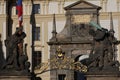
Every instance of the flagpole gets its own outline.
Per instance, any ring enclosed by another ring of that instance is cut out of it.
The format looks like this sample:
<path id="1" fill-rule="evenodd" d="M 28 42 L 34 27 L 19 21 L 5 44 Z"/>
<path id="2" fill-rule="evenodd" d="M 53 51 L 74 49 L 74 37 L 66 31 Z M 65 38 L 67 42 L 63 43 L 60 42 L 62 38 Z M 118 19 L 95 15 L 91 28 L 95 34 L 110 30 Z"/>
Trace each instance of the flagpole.
<path id="1" fill-rule="evenodd" d="M 19 0 L 17 1 L 17 6 L 16 6 L 16 9 L 17 9 L 17 14 L 18 14 L 19 27 L 18 27 L 20 29 L 19 34 L 22 35 L 24 32 L 23 32 L 23 26 L 22 26 L 22 22 L 24 21 L 22 19 L 23 18 L 23 8 L 22 8 L 22 0 Z M 19 52 L 19 55 L 23 55 L 25 53 L 23 52 L 23 43 L 24 43 L 24 40 L 21 41 L 18 43 L 18 52 Z M 20 66 L 20 67 L 22 67 Z M 21 29 L 20 28 L 21 28 Z"/>

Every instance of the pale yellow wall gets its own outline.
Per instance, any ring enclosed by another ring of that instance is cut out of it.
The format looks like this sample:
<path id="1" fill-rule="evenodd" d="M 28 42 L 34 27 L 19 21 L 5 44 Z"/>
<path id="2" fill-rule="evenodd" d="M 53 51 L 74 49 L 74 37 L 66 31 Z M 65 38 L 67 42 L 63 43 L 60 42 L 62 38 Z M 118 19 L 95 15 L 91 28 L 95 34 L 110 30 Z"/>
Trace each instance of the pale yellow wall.
<path id="1" fill-rule="evenodd" d="M 2 14 L 0 16 L 0 31 L 2 44 L 3 52 L 5 53 L 4 56 L 5 58 L 6 56 L 6 48 L 4 42 L 4 41 L 6 38 L 6 15 Z"/>
<path id="2" fill-rule="evenodd" d="M 118 11 L 117 8 L 117 3 L 118 5 L 117 0 L 108 0 L 107 7 L 107 11 L 110 12 L 117 12 Z"/>
<path id="3" fill-rule="evenodd" d="M 49 52 L 49 47 L 47 43 L 52 36 L 51 31 L 52 33 L 53 21 L 53 13 L 57 14 L 56 15 L 56 21 L 57 31 L 58 33 L 63 29 L 66 22 L 65 11 L 63 10 L 63 6 L 64 7 L 77 1 L 78 0 L 58 0 L 60 1 L 55 0 L 49 1 L 50 2 L 43 0 L 34 0 L 34 3 L 39 4 L 41 5 L 40 14 L 36 14 L 35 17 L 36 21 L 36 25 L 40 27 L 41 32 L 40 34 L 41 38 L 40 41 L 36 41 L 34 42 L 35 44 L 34 46 L 36 51 L 42 51 L 42 62 L 47 62 L 49 58 L 50 53 Z M 103 7 L 103 9 L 99 12 L 101 12 L 100 16 L 100 20 L 101 26 L 106 28 L 109 29 L 110 23 L 109 18 L 109 14 L 107 12 L 111 11 L 115 13 L 113 13 L 114 27 L 115 31 L 116 31 L 115 35 L 120 41 L 120 12 L 117 11 L 120 11 L 120 0 L 85 0 L 91 2 L 95 4 Z M 30 63 L 32 59 L 32 51 L 31 47 L 32 43 L 32 25 L 30 23 L 30 16 L 32 8 L 31 0 L 23 0 L 23 16 L 24 14 L 23 18 L 23 22 L 24 30 L 27 35 L 28 36 L 24 39 L 26 40 L 23 42 L 28 44 L 27 51 Z M 5 26 L 6 19 L 5 10 L 6 12 L 5 7 L 4 0 L 0 0 L 0 24 L 0 33 L 2 33 L 2 40 L 6 40 L 5 39 L 6 36 L 3 35 L 6 35 L 5 28 L 3 29 L 4 25 Z M 18 25 L 18 17 L 15 13 L 15 8 L 13 8 L 13 11 L 14 15 L 12 15 L 13 23 L 13 33 L 14 33 L 16 28 Z M 37 75 L 39 76 L 45 80 L 49 80 L 50 76 L 49 75 L 50 73 L 48 72 L 41 75 Z M 118 53 L 118 59 L 120 60 L 120 56 Z M 120 50 L 120 44 L 117 49 Z M 5 46 L 3 46 L 4 48 L 4 53 L 5 51 Z M 111 8 L 111 4 L 113 5 Z M 119 53 L 120 51 L 117 52 Z M 116 6 L 117 5 L 119 6 Z"/>

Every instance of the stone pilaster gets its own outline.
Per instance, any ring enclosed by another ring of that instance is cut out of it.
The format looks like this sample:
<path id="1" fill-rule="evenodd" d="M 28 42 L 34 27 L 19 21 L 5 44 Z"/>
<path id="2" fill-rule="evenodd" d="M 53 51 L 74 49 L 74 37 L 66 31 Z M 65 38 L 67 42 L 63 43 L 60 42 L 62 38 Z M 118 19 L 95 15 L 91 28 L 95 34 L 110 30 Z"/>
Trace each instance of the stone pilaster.
<path id="1" fill-rule="evenodd" d="M 100 0 L 100 6 L 102 7 L 101 11 L 103 12 L 103 0 Z"/>
<path id="2" fill-rule="evenodd" d="M 16 7 L 13 7 L 13 11 L 12 15 L 16 15 Z"/>
<path id="3" fill-rule="evenodd" d="M 100 3 L 102 8 L 102 12 L 105 12 L 107 9 L 107 4 L 108 0 L 101 0 Z"/>
<path id="4" fill-rule="evenodd" d="M 46 14 L 48 14 L 49 10 L 49 1 L 47 1 L 46 4 Z"/>
<path id="5" fill-rule="evenodd" d="M 117 11 L 119 11 L 120 7 L 120 0 L 115 1 L 117 2 Z"/>
<path id="6" fill-rule="evenodd" d="M 62 14 L 64 14 L 64 8 L 65 2 L 62 2 Z"/>
<path id="7" fill-rule="evenodd" d="M 4 14 L 6 14 L 6 2 L 4 2 Z"/>
<path id="8" fill-rule="evenodd" d="M 107 11 L 107 4 L 108 0 L 104 0 L 104 10 Z"/>
<path id="9" fill-rule="evenodd" d="M 31 12 L 30 11 L 30 3 L 28 3 L 28 16 Z"/>
<path id="10" fill-rule="evenodd" d="M 3 14 L 4 10 L 4 4 L 5 3 L 1 2 L 1 14 Z"/>
<path id="11" fill-rule="evenodd" d="M 58 14 L 62 13 L 61 12 L 61 2 L 58 2 Z"/>
<path id="12" fill-rule="evenodd" d="M 26 16 L 27 14 L 27 4 L 26 2 L 24 9 L 24 12 Z"/>
<path id="13" fill-rule="evenodd" d="M 29 4 L 29 9 L 31 15 L 32 12 L 32 4 Z"/>
<path id="14" fill-rule="evenodd" d="M 44 15 L 45 13 L 45 2 L 43 2 L 42 5 L 43 11 L 42 11 Z"/>

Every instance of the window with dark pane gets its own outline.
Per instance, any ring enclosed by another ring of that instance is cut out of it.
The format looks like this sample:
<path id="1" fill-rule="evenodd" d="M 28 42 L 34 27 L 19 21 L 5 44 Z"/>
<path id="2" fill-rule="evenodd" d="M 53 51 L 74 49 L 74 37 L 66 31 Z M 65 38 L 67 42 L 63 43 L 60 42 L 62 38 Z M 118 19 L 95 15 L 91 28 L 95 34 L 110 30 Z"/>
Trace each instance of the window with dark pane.
<path id="1" fill-rule="evenodd" d="M 33 55 L 34 63 L 33 61 L 33 66 L 34 68 L 40 64 L 42 59 L 42 56 L 41 51 L 34 51 Z"/>
<path id="2" fill-rule="evenodd" d="M 40 4 L 33 4 L 33 13 L 36 14 L 40 14 Z"/>
<path id="3" fill-rule="evenodd" d="M 41 40 L 40 39 L 40 27 L 35 27 L 34 39 L 37 41 Z"/>
<path id="4" fill-rule="evenodd" d="M 16 15 L 18 15 L 18 10 L 16 8 Z"/>

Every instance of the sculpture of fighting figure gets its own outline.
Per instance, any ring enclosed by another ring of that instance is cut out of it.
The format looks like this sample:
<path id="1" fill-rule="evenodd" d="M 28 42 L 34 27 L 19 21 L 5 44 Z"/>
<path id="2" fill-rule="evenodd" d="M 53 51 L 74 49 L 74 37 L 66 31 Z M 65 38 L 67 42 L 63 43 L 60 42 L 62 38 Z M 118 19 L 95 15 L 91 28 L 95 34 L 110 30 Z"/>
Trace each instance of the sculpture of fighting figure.
<path id="1" fill-rule="evenodd" d="M 110 31 L 109 31 L 106 29 L 99 26 L 97 26 L 97 27 L 91 24 L 94 24 L 92 23 L 89 25 L 93 27 L 96 27 L 97 30 L 94 29 L 90 29 L 89 31 L 90 35 L 94 36 L 93 37 L 92 48 L 89 58 L 90 63 L 89 63 L 88 67 L 89 71 L 98 71 L 96 70 L 101 71 L 118 71 L 119 69 L 119 63 L 115 58 L 115 45 L 119 43 L 119 41 L 114 37 L 114 33 Z"/>
<path id="2" fill-rule="evenodd" d="M 23 43 L 24 39 L 26 36 L 26 34 L 22 31 L 22 27 L 18 27 L 20 28 L 17 28 L 15 33 L 10 37 L 5 40 L 5 45 L 7 49 L 6 62 L 6 63 L 3 68 L 5 69 L 20 70 L 24 70 L 29 68 L 30 64 L 31 63 L 27 62 L 28 59 L 27 55 L 26 50 L 27 45 L 25 43 L 25 49 L 23 52 Z"/>

